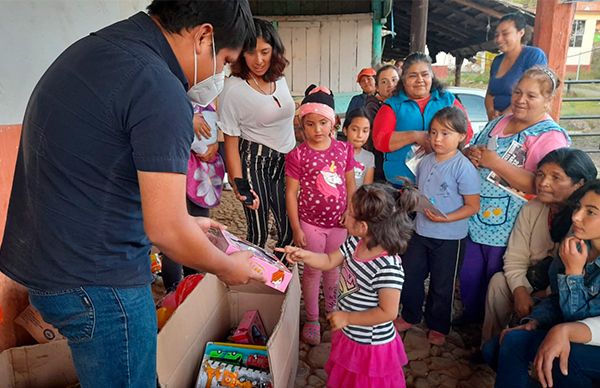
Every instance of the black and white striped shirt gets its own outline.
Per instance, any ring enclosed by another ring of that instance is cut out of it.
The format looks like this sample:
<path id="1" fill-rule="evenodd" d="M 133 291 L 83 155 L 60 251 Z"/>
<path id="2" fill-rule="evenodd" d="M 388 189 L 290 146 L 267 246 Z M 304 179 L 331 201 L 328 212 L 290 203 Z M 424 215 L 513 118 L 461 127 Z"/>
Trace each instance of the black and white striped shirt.
<path id="1" fill-rule="evenodd" d="M 353 257 L 359 243 L 359 239 L 355 237 L 349 237 L 340 248 L 344 261 L 341 273 L 339 285 L 338 307 L 342 311 L 352 312 L 363 311 L 377 307 L 379 303 L 378 290 L 385 288 L 392 288 L 401 290 L 404 282 L 404 273 L 399 255 L 385 255 L 366 260 L 359 260 Z M 359 343 L 375 345 L 388 343 L 393 340 L 396 334 L 392 321 L 372 326 L 365 326 L 349 325 L 342 330 L 349 338 Z"/>

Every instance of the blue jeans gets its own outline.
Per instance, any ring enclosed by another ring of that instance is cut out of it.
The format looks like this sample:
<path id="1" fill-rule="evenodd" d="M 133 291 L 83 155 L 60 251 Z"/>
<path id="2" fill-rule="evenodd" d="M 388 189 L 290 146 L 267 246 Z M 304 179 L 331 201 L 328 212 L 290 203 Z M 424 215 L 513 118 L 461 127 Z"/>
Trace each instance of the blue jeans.
<path id="1" fill-rule="evenodd" d="M 156 387 L 156 338 L 157 328 L 156 315 L 150 287 L 149 286 L 126 288 L 94 287 L 84 287 L 57 292 L 47 292 L 29 289 L 31 303 L 39 310 L 44 320 L 53 325 L 67 338 L 81 385 L 85 388 L 90 387 Z"/>
<path id="2" fill-rule="evenodd" d="M 489 360 L 494 349 L 498 350 L 498 365 L 496 379 L 496 388 L 509 387 L 514 388 L 531 386 L 531 380 L 528 373 L 529 366 L 533 361 L 540 345 L 548 332 L 541 330 L 530 331 L 520 330 L 514 330 L 505 335 L 502 345 L 498 347 L 497 337 L 485 344 L 482 350 L 485 358 Z M 554 387 L 597 387 L 600 382 L 600 347 L 588 345 L 571 343 L 571 349 L 568 362 L 568 375 L 564 376 L 560 371 L 559 360 L 555 359 L 552 367 Z"/>

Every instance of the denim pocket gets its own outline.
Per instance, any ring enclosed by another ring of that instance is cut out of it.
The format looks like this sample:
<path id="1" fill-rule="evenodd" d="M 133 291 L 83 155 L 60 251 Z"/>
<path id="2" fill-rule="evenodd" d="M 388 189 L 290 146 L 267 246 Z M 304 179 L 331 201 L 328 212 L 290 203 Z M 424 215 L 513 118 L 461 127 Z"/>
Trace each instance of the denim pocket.
<path id="1" fill-rule="evenodd" d="M 72 343 L 81 343 L 91 340 L 94 331 L 95 321 L 95 310 L 90 298 L 82 287 L 81 288 L 53 293 L 30 290 L 30 300 L 32 304 L 40 313 L 45 321 L 53 325 L 64 336 Z"/>

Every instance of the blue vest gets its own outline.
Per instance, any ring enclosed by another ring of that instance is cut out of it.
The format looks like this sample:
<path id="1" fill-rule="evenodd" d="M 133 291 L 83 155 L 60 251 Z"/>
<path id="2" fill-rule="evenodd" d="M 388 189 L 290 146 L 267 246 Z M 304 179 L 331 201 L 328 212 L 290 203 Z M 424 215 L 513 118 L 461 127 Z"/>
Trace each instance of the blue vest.
<path id="1" fill-rule="evenodd" d="M 394 111 L 396 118 L 396 124 L 395 131 L 428 131 L 431 120 L 436 113 L 443 108 L 454 104 L 455 96 L 448 91 L 441 93 L 437 90 L 432 90 L 430 99 L 425 108 L 422 114 L 417 103 L 402 92 L 386 100 L 385 104 L 389 105 Z M 385 158 L 383 166 L 386 180 L 394 184 L 401 184 L 399 177 L 405 177 L 414 182 L 415 176 L 406 165 L 407 156 L 410 159 L 411 143 L 393 152 L 385 153 Z"/>

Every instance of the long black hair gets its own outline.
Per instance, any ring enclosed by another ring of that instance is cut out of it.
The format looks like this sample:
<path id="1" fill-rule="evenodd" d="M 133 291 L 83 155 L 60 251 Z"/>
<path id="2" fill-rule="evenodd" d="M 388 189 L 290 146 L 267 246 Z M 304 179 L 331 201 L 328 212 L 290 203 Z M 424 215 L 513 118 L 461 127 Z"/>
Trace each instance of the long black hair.
<path id="1" fill-rule="evenodd" d="M 596 179 L 597 175 L 597 170 L 591 158 L 586 153 L 578 149 L 565 147 L 551 151 L 539 161 L 537 167 L 538 171 L 543 165 L 550 163 L 558 165 L 571 180 L 573 184 L 584 184 Z M 577 196 L 578 190 L 576 190 L 569 198 L 563 208 L 552 218 L 550 235 L 553 241 L 560 242 L 566 235 L 571 227 L 571 219 L 574 206 L 579 200 Z"/>

